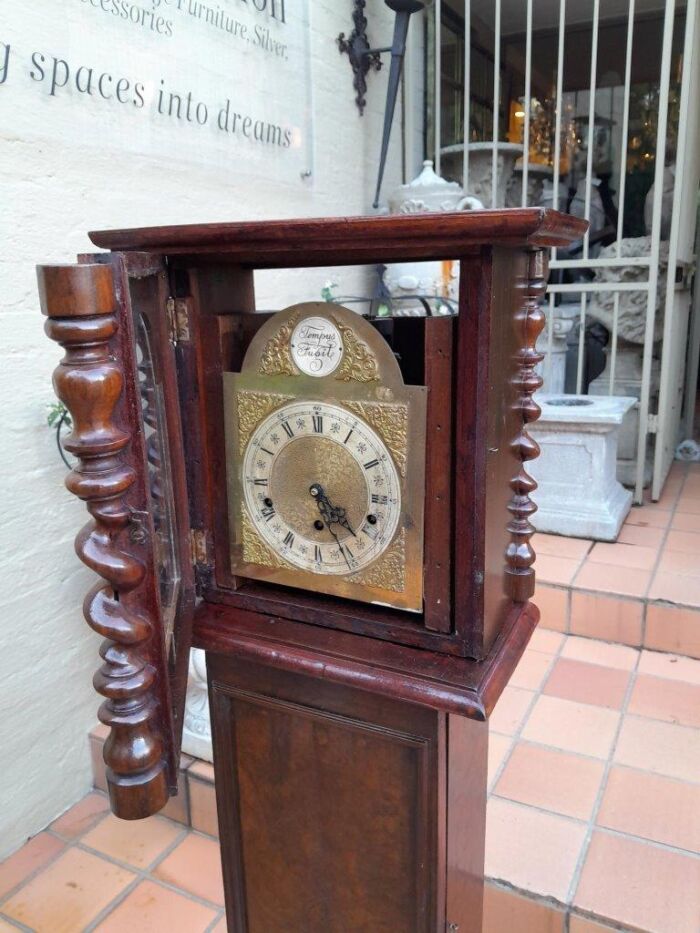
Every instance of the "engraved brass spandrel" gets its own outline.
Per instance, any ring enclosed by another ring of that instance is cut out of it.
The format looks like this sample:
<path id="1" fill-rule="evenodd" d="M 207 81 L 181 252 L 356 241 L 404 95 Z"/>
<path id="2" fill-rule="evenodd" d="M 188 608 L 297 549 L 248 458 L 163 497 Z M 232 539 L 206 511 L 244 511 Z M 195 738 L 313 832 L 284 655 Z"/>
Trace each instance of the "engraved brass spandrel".
<path id="1" fill-rule="evenodd" d="M 370 566 L 365 570 L 348 578 L 350 582 L 367 587 L 378 587 L 389 591 L 403 593 L 405 589 L 406 579 L 406 531 L 402 527 L 389 548 Z"/>
<path id="2" fill-rule="evenodd" d="M 401 404 L 392 404 L 377 402 L 368 402 L 347 400 L 342 403 L 366 422 L 378 432 L 391 452 L 397 467 L 402 477 L 406 477 L 406 470 L 408 438 L 408 406 Z"/>
<path id="3" fill-rule="evenodd" d="M 334 315 L 333 320 L 340 331 L 343 339 L 343 355 L 340 366 L 335 374 L 335 379 L 346 382 L 355 381 L 362 383 L 374 382 L 379 380 L 379 369 L 376 357 L 366 343 L 357 337 L 355 330 Z"/>
<path id="4" fill-rule="evenodd" d="M 272 568 L 289 569 L 290 565 L 270 548 L 265 543 L 257 532 L 249 516 L 245 505 L 241 504 L 241 539 L 243 562 L 251 564 L 255 564 Z"/>
<path id="5" fill-rule="evenodd" d="M 247 445 L 251 435 L 259 423 L 270 413 L 292 399 L 293 396 L 270 393 L 257 392 L 244 390 L 238 390 L 237 397 L 238 429 L 240 450 L 243 451 Z"/>
<path id="6" fill-rule="evenodd" d="M 300 317 L 299 313 L 294 313 L 279 329 L 276 334 L 269 339 L 261 356 L 259 370 L 260 374 L 272 376 L 277 375 L 298 376 L 299 372 L 293 361 L 290 343 L 294 328 Z"/>

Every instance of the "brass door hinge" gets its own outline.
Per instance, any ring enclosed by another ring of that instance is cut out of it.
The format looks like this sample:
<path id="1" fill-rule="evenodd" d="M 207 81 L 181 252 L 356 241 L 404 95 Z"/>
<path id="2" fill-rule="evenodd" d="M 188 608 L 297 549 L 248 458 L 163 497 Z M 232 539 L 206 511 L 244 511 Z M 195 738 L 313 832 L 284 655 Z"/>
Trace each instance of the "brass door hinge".
<path id="1" fill-rule="evenodd" d="M 190 341 L 189 303 L 188 299 L 178 299 L 170 297 L 167 301 L 166 308 L 169 339 L 174 346 L 180 343 L 186 343 Z"/>

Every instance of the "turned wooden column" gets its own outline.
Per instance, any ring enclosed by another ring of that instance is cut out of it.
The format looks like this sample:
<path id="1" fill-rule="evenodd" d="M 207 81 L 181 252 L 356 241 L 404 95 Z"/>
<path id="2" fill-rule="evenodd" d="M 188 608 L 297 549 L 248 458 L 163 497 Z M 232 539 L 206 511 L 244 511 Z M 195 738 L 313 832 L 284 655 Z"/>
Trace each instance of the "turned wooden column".
<path id="1" fill-rule="evenodd" d="M 65 355 L 54 374 L 54 389 L 71 414 L 74 429 L 63 446 L 78 458 L 78 464 L 65 480 L 68 490 L 85 502 L 93 520 L 76 536 L 76 551 L 83 562 L 103 578 L 86 597 L 83 610 L 90 627 L 105 637 L 100 652 L 104 662 L 94 676 L 95 689 L 106 698 L 99 711 L 99 719 L 112 730 L 103 748 L 112 807 L 117 816 L 129 819 L 141 818 L 162 809 L 169 796 L 163 738 L 159 729 L 154 667 L 148 662 L 148 647 L 154 632 L 154 623 L 137 600 L 148 570 L 130 538 L 131 518 L 130 492 L 137 478 L 127 456 L 131 440 L 130 432 L 115 422 L 115 414 L 123 404 L 124 372 L 116 353 L 114 339 L 118 329 L 112 268 L 107 265 L 39 266 L 38 275 L 42 312 L 47 315 L 46 333 L 65 349 Z"/>

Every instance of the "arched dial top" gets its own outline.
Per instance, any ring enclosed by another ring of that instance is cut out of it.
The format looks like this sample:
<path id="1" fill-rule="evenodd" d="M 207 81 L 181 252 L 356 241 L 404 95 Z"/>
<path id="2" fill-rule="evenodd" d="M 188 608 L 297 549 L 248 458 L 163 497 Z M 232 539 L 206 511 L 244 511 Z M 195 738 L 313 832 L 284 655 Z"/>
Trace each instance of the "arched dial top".
<path id="1" fill-rule="evenodd" d="M 400 478 L 390 453 L 380 437 L 367 423 L 339 405 L 318 401 L 299 400 L 284 405 L 261 422 L 251 436 L 244 454 L 243 479 L 246 507 L 255 529 L 269 547 L 288 564 L 313 573 L 331 575 L 351 575 L 374 563 L 390 545 L 397 531 L 401 509 Z"/>
<path id="2" fill-rule="evenodd" d="M 356 312 L 333 303 L 314 302 L 295 305 L 270 317 L 258 330 L 247 349 L 240 373 L 224 373 L 232 575 L 414 611 L 422 610 L 423 569 L 422 564 L 425 452 L 425 387 L 406 385 L 391 347 L 376 327 Z"/>

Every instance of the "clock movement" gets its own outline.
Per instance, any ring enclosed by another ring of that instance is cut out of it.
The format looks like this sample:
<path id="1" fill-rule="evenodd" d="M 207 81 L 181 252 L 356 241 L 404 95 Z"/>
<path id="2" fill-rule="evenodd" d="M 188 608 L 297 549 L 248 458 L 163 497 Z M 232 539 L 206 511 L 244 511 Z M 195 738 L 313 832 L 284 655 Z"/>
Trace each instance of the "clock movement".
<path id="1" fill-rule="evenodd" d="M 76 265 L 38 267 L 40 296 L 48 334 L 66 350 L 53 381 L 74 422 L 65 446 L 77 459 L 66 485 L 86 503 L 91 519 L 76 540 L 78 555 L 102 578 L 85 599 L 85 618 L 105 639 L 94 684 L 104 699 L 98 715 L 110 730 L 104 751 L 112 810 L 124 820 L 155 814 L 176 791 L 190 646 L 206 651 L 228 929 L 234 933 L 394 933 L 481 930 L 488 719 L 537 622 L 531 516 L 535 508 L 527 463 L 538 454 L 526 426 L 537 417 L 537 337 L 543 325 L 547 249 L 582 237 L 585 222 L 547 210 L 525 209 L 452 214 L 243 223 L 96 232 L 90 237 L 104 252 L 81 256 Z M 449 315 L 370 319 L 337 303 L 307 302 L 270 313 L 255 304 L 256 271 L 442 259 L 458 264 L 459 306 Z"/>

